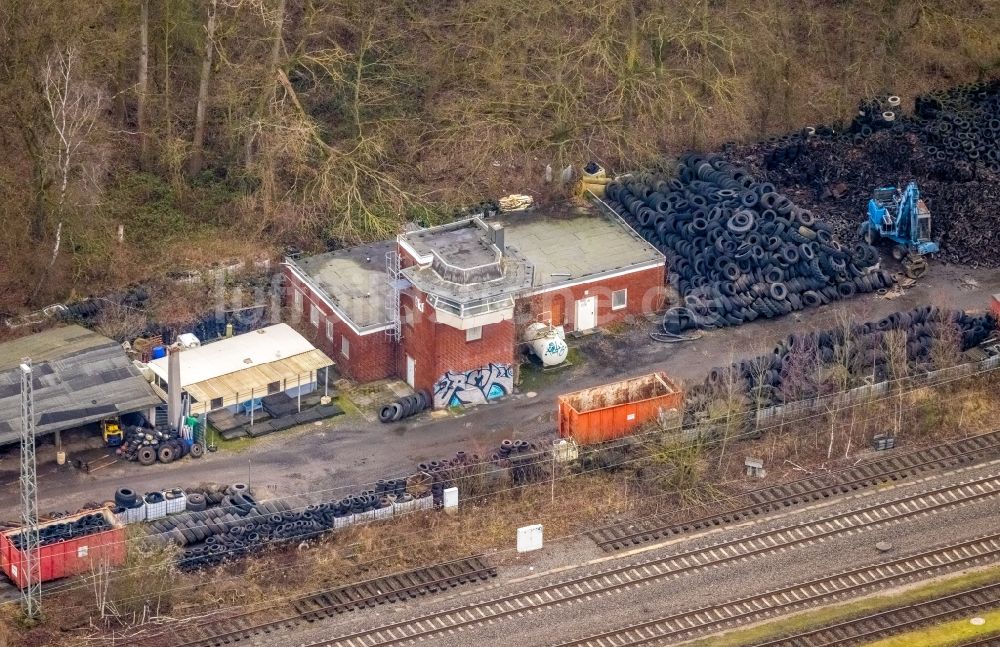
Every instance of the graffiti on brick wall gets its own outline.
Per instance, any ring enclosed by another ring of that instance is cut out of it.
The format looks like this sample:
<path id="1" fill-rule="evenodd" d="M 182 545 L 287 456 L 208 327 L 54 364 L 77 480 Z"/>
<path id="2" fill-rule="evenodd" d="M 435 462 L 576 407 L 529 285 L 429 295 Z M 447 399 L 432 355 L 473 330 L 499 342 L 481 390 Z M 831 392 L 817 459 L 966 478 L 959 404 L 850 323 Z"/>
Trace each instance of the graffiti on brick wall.
<path id="1" fill-rule="evenodd" d="M 434 407 L 444 407 L 477 404 L 502 397 L 511 393 L 513 389 L 513 365 L 491 363 L 484 367 L 464 372 L 447 372 L 434 384 Z"/>

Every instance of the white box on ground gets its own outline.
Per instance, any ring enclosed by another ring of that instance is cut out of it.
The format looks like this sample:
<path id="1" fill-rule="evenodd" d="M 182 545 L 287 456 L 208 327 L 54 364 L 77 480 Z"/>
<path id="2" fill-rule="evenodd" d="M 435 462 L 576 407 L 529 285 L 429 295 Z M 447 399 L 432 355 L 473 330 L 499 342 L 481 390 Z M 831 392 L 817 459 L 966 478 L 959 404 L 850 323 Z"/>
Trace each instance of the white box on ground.
<path id="1" fill-rule="evenodd" d="M 443 490 L 443 508 L 446 510 L 457 511 L 458 504 L 459 500 L 457 487 L 452 487 Z"/>
<path id="2" fill-rule="evenodd" d="M 517 552 L 522 553 L 541 549 L 543 546 L 543 524 L 536 524 L 519 528 L 517 532 Z"/>

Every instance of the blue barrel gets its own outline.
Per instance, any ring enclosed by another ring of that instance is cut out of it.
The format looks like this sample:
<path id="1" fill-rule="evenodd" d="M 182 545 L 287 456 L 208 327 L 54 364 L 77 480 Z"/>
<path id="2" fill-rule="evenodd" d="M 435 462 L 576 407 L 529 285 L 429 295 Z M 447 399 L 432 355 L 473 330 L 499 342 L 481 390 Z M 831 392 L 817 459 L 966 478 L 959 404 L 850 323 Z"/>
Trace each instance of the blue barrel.
<path id="1" fill-rule="evenodd" d="M 159 345 L 153 347 L 151 353 L 151 357 L 153 360 L 165 357 L 167 355 L 165 346 Z"/>

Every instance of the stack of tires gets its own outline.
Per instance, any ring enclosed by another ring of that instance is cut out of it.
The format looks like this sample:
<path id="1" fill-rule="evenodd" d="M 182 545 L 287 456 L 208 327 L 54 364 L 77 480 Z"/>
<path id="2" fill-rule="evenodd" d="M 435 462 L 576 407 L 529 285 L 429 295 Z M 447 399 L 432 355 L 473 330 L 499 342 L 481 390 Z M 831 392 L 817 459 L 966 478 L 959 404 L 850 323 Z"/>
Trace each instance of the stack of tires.
<path id="1" fill-rule="evenodd" d="M 410 417 L 427 409 L 433 402 L 431 398 L 423 391 L 418 391 L 416 394 L 402 397 L 396 401 L 383 406 L 379 412 L 379 420 L 383 423 L 397 422 L 405 418 Z"/>
<path id="2" fill-rule="evenodd" d="M 997 318 L 990 313 L 974 314 L 928 306 L 923 306 L 910 311 L 896 312 L 878 321 L 851 324 L 849 332 L 842 328 L 806 333 L 793 333 L 774 348 L 771 353 L 723 367 L 712 368 L 704 382 L 689 389 L 685 404 L 685 424 L 691 424 L 720 397 L 727 397 L 734 392 L 742 394 L 746 401 L 768 407 L 833 393 L 842 388 L 843 380 L 839 378 L 833 383 L 818 381 L 819 375 L 838 375 L 841 367 L 850 371 L 848 383 L 859 385 L 865 377 L 879 382 L 899 376 L 899 372 L 914 376 L 940 367 L 939 363 L 957 361 L 957 354 L 983 342 L 997 330 Z M 906 334 L 893 341 L 887 335 L 893 331 Z M 894 352 L 893 345 L 905 343 L 905 351 L 901 345 Z"/>
<path id="3" fill-rule="evenodd" d="M 111 529 L 111 525 L 101 513 L 91 513 L 72 521 L 63 522 L 45 525 L 39 528 L 39 537 L 40 545 L 44 546 L 86 536 Z M 9 536 L 13 544 L 19 551 L 25 549 L 25 543 L 21 534 L 14 534 Z"/>
<path id="4" fill-rule="evenodd" d="M 126 459 L 136 461 L 143 465 L 148 466 L 157 462 L 170 463 L 189 454 L 193 458 L 199 458 L 204 455 L 204 446 L 199 442 L 189 443 L 174 432 L 161 429 L 153 429 L 135 426 L 128 426 L 125 431 L 125 435 L 122 445 L 116 450 L 116 454 Z"/>
<path id="5" fill-rule="evenodd" d="M 613 208 L 634 225 L 638 232 L 666 255 L 670 281 L 684 298 L 684 307 L 671 310 L 664 321 L 666 332 L 677 333 L 691 327 L 710 328 L 738 325 L 761 317 L 770 318 L 891 286 L 892 276 L 878 268 L 878 251 L 863 242 L 849 249 L 836 240 L 830 227 L 777 191 L 773 185 L 755 180 L 748 172 L 717 155 L 688 154 L 681 158 L 673 179 L 630 179 L 610 184 L 606 193 Z"/>

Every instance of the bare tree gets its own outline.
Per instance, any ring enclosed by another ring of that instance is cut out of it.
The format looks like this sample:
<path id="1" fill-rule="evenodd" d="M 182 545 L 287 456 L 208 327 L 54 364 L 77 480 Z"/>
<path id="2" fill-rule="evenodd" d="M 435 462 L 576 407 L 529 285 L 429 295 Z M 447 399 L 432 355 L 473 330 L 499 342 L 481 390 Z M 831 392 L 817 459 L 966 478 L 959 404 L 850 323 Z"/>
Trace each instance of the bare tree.
<path id="1" fill-rule="evenodd" d="M 893 424 L 896 436 L 901 432 L 902 424 L 903 396 L 906 386 L 906 378 L 909 374 L 906 345 L 906 332 L 901 330 L 888 330 L 883 337 L 883 345 L 888 376 L 893 386 L 892 390 L 896 391 L 894 419 Z"/>
<path id="2" fill-rule="evenodd" d="M 139 64 L 137 88 L 137 127 L 139 132 L 140 148 L 139 162 L 141 167 L 146 163 L 148 154 L 148 146 L 147 99 L 149 84 L 148 66 L 149 62 L 149 0 L 141 0 L 140 7 L 140 39 Z"/>
<path id="3" fill-rule="evenodd" d="M 34 300 L 55 264 L 60 251 L 68 188 L 78 153 L 92 133 L 104 101 L 103 92 L 88 85 L 75 77 L 79 61 L 79 53 L 74 47 L 62 52 L 57 52 L 48 57 L 43 73 L 43 93 L 55 140 L 50 149 L 50 159 L 58 186 L 54 212 L 57 223 L 51 257 L 29 300 Z"/>
<path id="4" fill-rule="evenodd" d="M 962 344 L 962 332 L 956 323 L 951 321 L 945 321 L 936 325 L 929 352 L 929 359 L 932 367 L 936 370 L 954 367 L 961 362 Z"/>
<path id="5" fill-rule="evenodd" d="M 203 163 L 203 148 L 209 87 L 214 50 L 214 43 L 216 27 L 217 0 L 210 0 L 206 22 L 205 51 L 201 68 L 191 157 L 189 161 L 189 174 L 194 175 L 201 171 Z"/>

